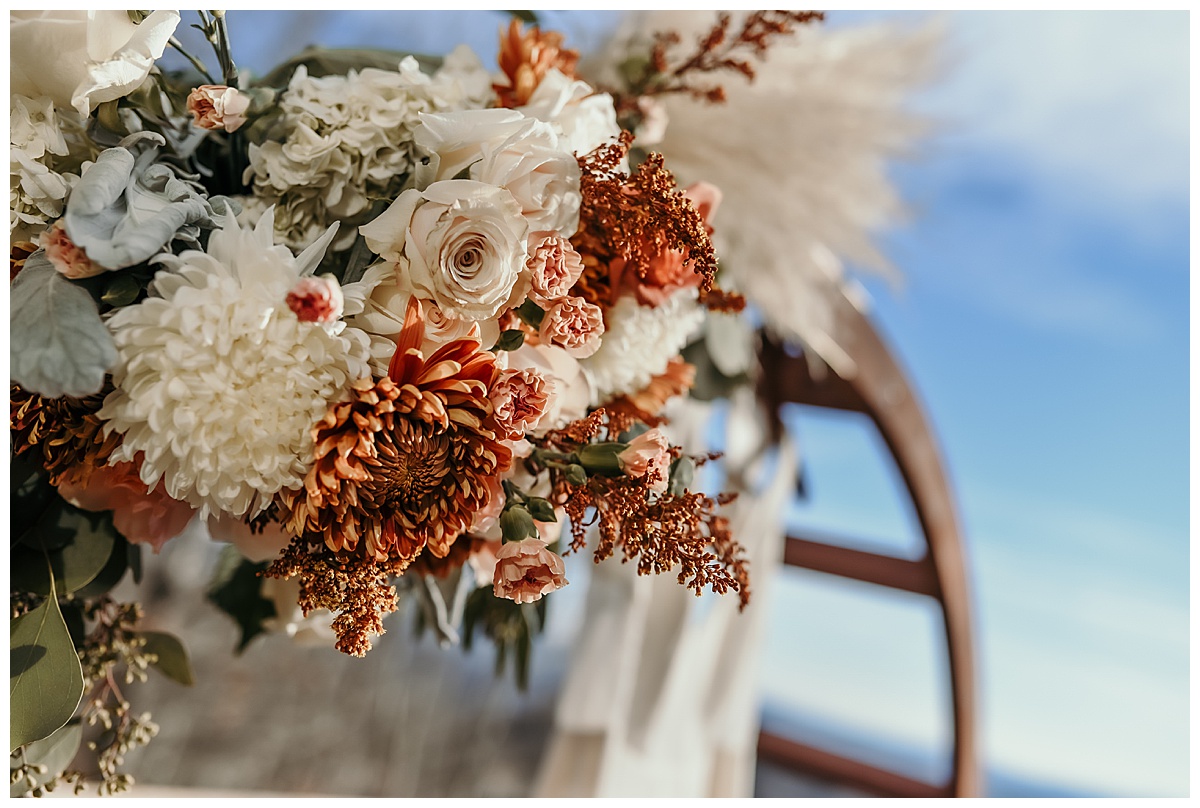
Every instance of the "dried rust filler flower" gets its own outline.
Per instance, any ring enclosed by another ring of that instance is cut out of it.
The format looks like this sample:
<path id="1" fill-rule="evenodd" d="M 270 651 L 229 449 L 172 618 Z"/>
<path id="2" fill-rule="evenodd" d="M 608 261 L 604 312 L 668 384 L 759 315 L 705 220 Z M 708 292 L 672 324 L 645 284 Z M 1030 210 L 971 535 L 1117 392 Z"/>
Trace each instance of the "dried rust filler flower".
<path id="1" fill-rule="evenodd" d="M 551 467 L 555 504 L 564 507 L 571 529 L 570 551 L 583 551 L 587 546 L 589 526 L 599 523 L 599 540 L 593 554 L 596 564 L 620 552 L 623 561 L 634 561 L 639 575 L 657 574 L 677 570 L 678 581 L 700 595 L 706 586 L 718 594 L 737 591 L 741 609 L 750 602 L 750 579 L 743 547 L 734 540 L 728 519 L 717 510 L 735 499 L 736 494 L 722 494 L 714 498 L 702 493 L 656 494 L 651 491 L 652 479 L 589 474 L 583 483 L 571 482 L 563 470 Z M 588 416 L 546 436 L 543 444 L 558 451 L 573 451 L 606 433 L 613 434 L 613 425 L 602 408 Z M 698 465 L 711 458 L 692 458 Z M 673 447 L 672 454 L 678 457 L 681 450 Z"/>
<path id="2" fill-rule="evenodd" d="M 495 355 L 483 349 L 474 336 L 448 342 L 426 357 L 421 350 L 425 327 L 420 302 L 411 299 L 388 376 L 379 380 L 363 379 L 351 386 L 349 399 L 333 405 L 313 429 L 314 463 L 301 490 L 281 492 L 278 498 L 283 525 L 297 538 L 266 574 L 275 577 L 301 576 L 301 606 L 341 612 L 334 623 L 339 649 L 361 657 L 370 647 L 369 635 L 382 633 L 382 615 L 395 610 L 395 592 L 387 583 L 387 576 L 401 574 L 423 551 L 443 559 L 492 495 L 488 481 L 509 468 L 513 459 L 492 417 L 489 392 L 499 373 Z"/>

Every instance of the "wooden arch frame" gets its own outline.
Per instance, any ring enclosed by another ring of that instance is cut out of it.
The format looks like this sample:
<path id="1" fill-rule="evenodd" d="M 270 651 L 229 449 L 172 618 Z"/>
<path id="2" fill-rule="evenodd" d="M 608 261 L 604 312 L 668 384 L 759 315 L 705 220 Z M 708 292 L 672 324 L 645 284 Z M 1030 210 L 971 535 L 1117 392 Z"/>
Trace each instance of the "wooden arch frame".
<path id="1" fill-rule="evenodd" d="M 779 406 L 790 402 L 865 414 L 876 426 L 896 464 L 915 511 L 927 552 L 918 561 L 835 546 L 809 537 L 787 537 L 784 563 L 927 596 L 937 601 L 943 615 L 950 676 L 954 739 L 950 780 L 932 785 L 764 731 L 759 735 L 759 756 L 793 769 L 847 784 L 878 795 L 926 797 L 983 795 L 977 740 L 977 709 L 970 597 L 962 540 L 954 502 L 934 436 L 911 385 L 869 319 L 848 298 L 841 287 L 830 282 L 825 295 L 834 315 L 830 337 L 850 362 L 840 375 L 815 357 L 794 355 L 778 342 L 765 340 L 760 352 L 762 370 L 758 390 L 776 429 L 780 429 Z"/>

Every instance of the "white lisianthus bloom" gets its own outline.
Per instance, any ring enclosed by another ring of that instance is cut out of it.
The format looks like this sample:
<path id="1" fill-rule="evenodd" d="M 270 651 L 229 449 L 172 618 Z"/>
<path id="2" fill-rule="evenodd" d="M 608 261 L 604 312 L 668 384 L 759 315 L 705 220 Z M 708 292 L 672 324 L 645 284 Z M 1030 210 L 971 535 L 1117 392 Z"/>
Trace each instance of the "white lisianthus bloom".
<path id="1" fill-rule="evenodd" d="M 456 319 L 479 320 L 492 319 L 524 293 L 516 286 L 526 259 L 528 225 L 517 202 L 507 190 L 471 180 L 448 180 L 432 184 L 423 191 L 408 189 L 378 218 L 359 228 L 369 247 L 395 268 L 398 282 L 418 298 L 432 301 L 446 314 Z"/>
<path id="2" fill-rule="evenodd" d="M 561 127 L 568 150 L 579 155 L 585 155 L 607 142 L 616 139 L 620 133 L 612 97 L 606 93 L 596 93 L 592 87 L 583 81 L 569 78 L 556 68 L 549 69 L 526 105 L 517 109 L 528 116 L 557 124 Z"/>
<path id="3" fill-rule="evenodd" d="M 10 11 L 10 91 L 30 97 L 49 96 L 61 110 L 74 109 L 84 118 L 99 104 L 124 97 L 141 85 L 164 50 L 180 21 L 178 11 L 154 10 L 136 25 L 125 10 L 43 10 L 45 11 Z"/>
<path id="4" fill-rule="evenodd" d="M 634 295 L 621 296 L 608 312 L 606 329 L 599 350 L 580 362 L 591 384 L 591 406 L 599 406 L 618 396 L 637 392 L 645 388 L 652 378 L 664 372 L 670 360 L 677 356 L 705 320 L 705 308 L 697 302 L 698 292 L 694 287 L 686 287 L 678 290 L 657 307 L 641 306 Z"/>
<path id="5" fill-rule="evenodd" d="M 142 454 L 141 479 L 152 488 L 162 479 L 167 494 L 200 510 L 200 518 L 223 514 L 238 517 L 260 513 L 281 488 L 300 488 L 312 459 L 312 427 L 350 383 L 369 375 L 367 335 L 341 321 L 303 321 L 288 307 L 287 296 L 298 280 L 315 270 L 334 233 L 334 227 L 299 256 L 273 242 L 273 210 L 266 211 L 253 231 L 242 230 L 231 216 L 210 237 L 206 252 L 192 250 L 156 258 L 172 270 L 157 273 L 147 300 L 117 310 L 108 321 L 120 356 L 113 372 L 114 391 L 106 397 L 99 417 L 124 438 L 110 462 L 130 461 Z M 347 310 L 360 297 L 347 289 Z"/>

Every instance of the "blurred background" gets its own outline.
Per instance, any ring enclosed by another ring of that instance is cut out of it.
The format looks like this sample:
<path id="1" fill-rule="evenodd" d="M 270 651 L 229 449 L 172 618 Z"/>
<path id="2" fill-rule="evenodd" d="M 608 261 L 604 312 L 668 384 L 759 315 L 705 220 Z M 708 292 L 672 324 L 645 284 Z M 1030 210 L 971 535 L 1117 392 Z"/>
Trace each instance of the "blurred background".
<path id="1" fill-rule="evenodd" d="M 965 13 L 943 14 L 944 57 L 941 75 L 911 102 L 936 125 L 914 154 L 891 168 L 911 218 L 879 239 L 903 280 L 894 285 L 863 276 L 876 325 L 907 369 L 937 434 L 960 510 L 973 598 L 984 773 L 994 796 L 1186 796 L 1189 791 L 1189 18 L 1186 12 Z M 951 715 L 940 614 L 924 599 L 799 570 L 785 570 L 774 589 L 761 677 L 765 725 L 916 777 L 939 779 L 949 771 Z M 334 686 L 290 692 L 320 725 L 323 710 L 384 720 L 396 700 L 468 698 L 476 728 L 442 728 L 446 748 L 468 756 L 482 734 L 536 759 L 586 590 L 576 584 L 556 595 L 549 631 L 535 651 L 532 691 L 518 696 L 510 680 L 491 680 L 491 648 L 442 651 L 395 624 L 378 659 L 332 661 L 361 667 Z M 216 762 L 228 741 L 192 742 L 193 767 L 180 767 L 167 736 L 208 700 L 229 731 L 238 726 L 238 683 L 332 654 L 322 649 L 289 650 L 283 636 L 256 641 L 242 658 L 217 664 L 237 632 L 213 614 L 179 629 L 196 662 L 199 685 L 189 694 L 151 683 L 163 735 L 132 761 L 144 782 L 185 785 L 222 782 L 231 787 L 432 795 L 440 761 L 429 740 L 404 742 L 426 772 L 424 789 L 399 777 L 365 786 L 351 774 L 311 776 L 319 755 L 290 754 L 272 784 Z M 795 527 L 871 538 L 859 548 L 916 558 L 919 537 L 878 437 L 856 419 L 797 407 L 788 416 L 800 444 L 807 497 L 789 515 Z M 504 12 L 232 12 L 229 23 L 238 64 L 261 74 L 305 45 L 384 47 L 440 54 L 462 41 L 493 65 Z M 544 28 L 564 31 L 569 46 L 594 50 L 619 23 L 619 12 L 538 12 Z M 832 12 L 826 25 L 855 26 L 886 19 L 901 26 L 930 24 L 930 15 Z M 536 762 L 520 759 L 489 774 L 495 795 L 518 794 Z M 212 562 L 207 546 L 197 543 L 163 559 L 181 570 Z M 760 769 L 760 793 L 788 794 L 791 785 Z M 417 683 L 433 674 L 438 692 Z M 454 731 L 475 739 L 455 746 Z"/>

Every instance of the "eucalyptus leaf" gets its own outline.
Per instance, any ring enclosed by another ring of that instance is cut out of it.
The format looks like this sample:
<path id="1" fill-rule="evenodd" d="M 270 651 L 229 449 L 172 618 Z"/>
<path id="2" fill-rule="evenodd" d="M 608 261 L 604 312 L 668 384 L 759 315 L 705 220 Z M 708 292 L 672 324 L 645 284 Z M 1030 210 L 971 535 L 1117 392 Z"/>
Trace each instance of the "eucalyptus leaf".
<path id="1" fill-rule="evenodd" d="M 185 686 L 193 686 L 195 681 L 189 657 L 181 641 L 173 635 L 160 632 L 145 631 L 138 634 L 146 640 L 144 648 L 145 653 L 154 655 L 158 658 L 151 664 L 167 677 Z"/>
<path id="2" fill-rule="evenodd" d="M 262 597 L 261 592 L 262 579 L 257 574 L 267 568 L 267 563 L 250 562 L 242 557 L 233 545 L 224 548 L 219 556 L 216 569 L 207 594 L 209 600 L 236 621 L 242 633 L 236 650 L 240 654 L 255 636 L 265 631 L 264 621 L 277 616 L 273 602 Z"/>
<path id="3" fill-rule="evenodd" d="M 114 529 L 114 548 L 104 568 L 89 582 L 74 593 L 76 598 L 94 598 L 108 593 L 120 582 L 131 565 L 129 559 L 135 556 L 140 558 L 140 547 L 131 544 Z"/>
<path id="4" fill-rule="evenodd" d="M 90 514 L 59 498 L 30 531 L 29 545 L 37 549 L 19 549 L 11 553 L 12 573 L 13 580 L 22 582 L 28 592 L 45 595 L 51 594 L 48 568 L 54 570 L 54 588 L 63 593 L 76 592 L 86 586 L 106 567 L 116 545 L 116 533 L 111 521 L 101 514 Z"/>
<path id="5" fill-rule="evenodd" d="M 668 493 L 673 496 L 680 496 L 689 488 L 693 481 L 695 472 L 695 462 L 685 455 L 678 458 L 671 465 L 670 469 Z"/>
<path id="6" fill-rule="evenodd" d="M 112 273 L 112 278 L 106 286 L 101 298 L 104 303 L 114 307 L 121 307 L 131 304 L 136 301 L 141 292 L 142 287 L 135 278 L 128 273 Z"/>
<path id="7" fill-rule="evenodd" d="M 38 250 L 27 260 L 24 268 L 10 286 L 10 375 L 12 380 L 27 390 L 52 398 L 65 396 L 84 397 L 97 393 L 102 389 L 106 373 L 116 364 L 118 356 L 114 340 L 101 319 L 96 302 L 86 291 L 65 278 L 54 269 L 42 250 Z"/>
<path id="8" fill-rule="evenodd" d="M 29 529 L 35 525 L 45 511 L 58 497 L 46 474 L 35 464 L 29 460 L 32 451 L 11 457 L 10 466 L 10 482 L 11 486 L 10 505 L 10 545 L 21 541 Z"/>
<path id="9" fill-rule="evenodd" d="M 24 751 L 24 759 L 28 764 L 44 766 L 46 771 L 40 774 L 32 772 L 33 780 L 32 785 L 23 779 L 10 785 L 10 798 L 20 797 L 54 779 L 70 766 L 82 742 L 82 721 L 78 718 L 73 718 L 63 726 L 46 738 L 27 744 Z M 14 761 L 9 768 L 16 766 Z"/>
<path id="10" fill-rule="evenodd" d="M 38 608 L 10 621 L 10 749 L 14 750 L 21 746 L 47 738 L 62 727 L 71 719 L 83 696 L 84 682 L 80 663 L 53 592 Z"/>

